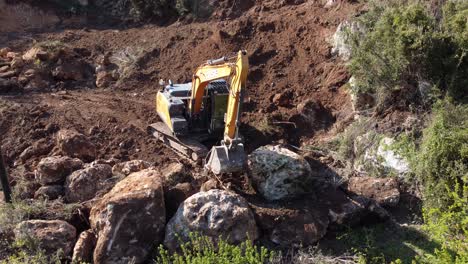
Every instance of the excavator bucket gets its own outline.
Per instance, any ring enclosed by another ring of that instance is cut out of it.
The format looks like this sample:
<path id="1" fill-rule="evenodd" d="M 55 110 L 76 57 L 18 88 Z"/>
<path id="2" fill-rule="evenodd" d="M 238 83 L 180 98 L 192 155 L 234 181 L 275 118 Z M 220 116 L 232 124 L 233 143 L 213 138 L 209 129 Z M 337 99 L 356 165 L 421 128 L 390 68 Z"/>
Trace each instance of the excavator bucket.
<path id="1" fill-rule="evenodd" d="M 208 160 L 205 165 L 205 168 L 217 175 L 225 173 L 230 173 L 242 171 L 244 168 L 245 161 L 246 159 L 243 144 L 239 144 L 235 146 L 230 148 L 224 145 L 220 146 L 215 146 L 211 149 L 210 154 Z"/>

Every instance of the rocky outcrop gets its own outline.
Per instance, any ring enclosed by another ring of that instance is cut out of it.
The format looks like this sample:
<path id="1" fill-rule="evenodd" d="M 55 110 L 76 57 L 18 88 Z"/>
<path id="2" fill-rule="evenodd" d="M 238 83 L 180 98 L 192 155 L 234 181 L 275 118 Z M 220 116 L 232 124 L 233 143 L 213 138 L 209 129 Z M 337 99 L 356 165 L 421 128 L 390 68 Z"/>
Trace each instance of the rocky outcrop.
<path id="1" fill-rule="evenodd" d="M 96 242 L 96 237 L 92 230 L 85 230 L 87 231 L 82 232 L 79 237 L 75 245 L 73 252 L 72 259 L 72 263 L 92 263 L 93 259 L 93 253 Z"/>
<path id="2" fill-rule="evenodd" d="M 300 246 L 307 246 L 315 244 L 319 240 L 326 234 L 329 221 L 327 213 L 316 208 L 315 209 L 310 206 L 281 206 L 273 204 L 260 204 L 251 204 L 256 219 L 259 226 L 270 241 L 283 247 Z"/>
<path id="3" fill-rule="evenodd" d="M 393 178 L 386 178 L 364 177 L 353 177 L 349 179 L 347 186 L 347 191 L 366 197 L 375 201 L 382 206 L 387 206 L 391 207 L 397 205 L 400 199 L 400 194 L 398 181 Z"/>
<path id="4" fill-rule="evenodd" d="M 112 177 L 112 167 L 108 165 L 102 164 L 97 164 L 81 170 L 77 170 L 68 176 L 65 184 L 66 190 L 66 198 L 68 202 L 83 202 L 88 200 L 94 198 L 96 194 L 100 191 L 108 189 L 113 186 L 114 182 L 110 180 Z"/>
<path id="5" fill-rule="evenodd" d="M 404 177 L 409 171 L 409 164 L 407 160 L 396 152 L 392 147 L 394 139 L 370 132 L 356 138 L 354 142 L 354 151 L 357 155 L 357 158 L 354 162 L 354 169 L 361 172 L 365 172 L 370 175 L 379 177 L 388 176 L 393 176 Z"/>
<path id="6" fill-rule="evenodd" d="M 188 198 L 180 206 L 175 216 L 171 219 L 166 227 L 166 233 L 164 241 L 164 245 L 170 250 L 176 250 L 180 245 L 180 240 L 184 242 L 189 240 L 190 233 L 194 233 L 208 237 L 216 243 L 220 237 L 228 242 L 234 244 L 249 240 L 255 240 L 258 236 L 258 231 L 253 214 L 246 200 L 242 197 L 236 194 L 221 190 L 209 190 L 211 191 L 198 193 Z"/>
<path id="7" fill-rule="evenodd" d="M 16 239 L 32 239 L 36 240 L 41 248 L 45 250 L 47 254 L 53 254 L 59 250 L 62 250 L 65 256 L 71 255 L 76 237 L 76 228 L 64 221 L 58 220 L 30 220 L 28 221 L 24 221 L 20 223 L 15 227 L 14 231 Z"/>
<path id="8" fill-rule="evenodd" d="M 96 155 L 96 146 L 84 135 L 73 130 L 60 130 L 57 135 L 57 144 L 61 152 L 65 155 L 72 157 L 79 158 L 85 161 L 91 161 L 95 159 Z"/>
<path id="9" fill-rule="evenodd" d="M 35 192 L 34 197 L 36 199 L 42 198 L 43 199 L 52 200 L 57 199 L 60 197 L 64 196 L 65 193 L 64 188 L 62 185 L 49 185 L 47 186 L 43 186 L 41 187 Z"/>
<path id="10" fill-rule="evenodd" d="M 36 170 L 36 178 L 39 183 L 43 185 L 48 185 L 56 183 L 60 183 L 65 181 L 66 177 L 74 171 L 83 168 L 83 162 L 76 158 L 72 158 L 64 156 L 54 156 L 52 157 L 43 158 L 38 164 Z"/>
<path id="11" fill-rule="evenodd" d="M 350 38 L 349 33 L 364 32 L 363 27 L 356 22 L 343 21 L 345 22 L 340 23 L 335 33 L 332 38 L 332 44 L 333 46 L 331 51 L 332 53 L 340 56 L 343 60 L 347 61 L 351 58 L 352 54 L 352 48 L 349 42 Z"/>
<path id="12" fill-rule="evenodd" d="M 140 171 L 148 168 L 151 167 L 151 163 L 141 160 L 133 160 L 129 161 L 120 163 L 114 165 L 112 169 L 113 174 L 118 175 L 127 176 L 131 174 L 132 173 Z"/>
<path id="13" fill-rule="evenodd" d="M 310 191 L 313 186 L 312 181 L 311 169 L 306 160 L 299 155 L 287 149 L 280 146 L 264 146 L 251 153 L 248 157 L 248 167 L 249 173 L 256 188 L 267 200 L 277 200 L 293 198 Z"/>
<path id="14" fill-rule="evenodd" d="M 161 175 L 158 171 L 147 169 L 130 175 L 115 185 L 113 189 L 102 198 L 92 209 L 90 215 L 90 220 L 91 226 L 97 237 L 97 241 L 94 253 L 94 263 L 130 263 L 142 263 L 148 256 L 154 246 L 161 242 L 164 234 L 164 228 L 166 221 L 165 206 L 163 190 L 163 186 L 160 179 Z"/>

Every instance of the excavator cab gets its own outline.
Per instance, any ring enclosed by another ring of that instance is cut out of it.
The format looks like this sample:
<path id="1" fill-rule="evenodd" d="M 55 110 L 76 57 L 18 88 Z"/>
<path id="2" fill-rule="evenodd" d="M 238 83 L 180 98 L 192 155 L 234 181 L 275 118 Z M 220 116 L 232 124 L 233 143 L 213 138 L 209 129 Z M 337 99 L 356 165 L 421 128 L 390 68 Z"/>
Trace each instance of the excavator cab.
<path id="1" fill-rule="evenodd" d="M 244 147 L 238 133 L 238 122 L 241 100 L 241 92 L 245 85 L 248 69 L 248 59 L 245 51 L 240 51 L 233 56 L 226 56 L 216 60 L 211 60 L 200 66 L 195 73 L 191 83 L 183 84 L 170 84 L 156 95 L 156 110 L 162 122 L 150 125 L 149 130 L 153 135 L 181 155 L 198 162 L 205 160 L 205 168 L 216 174 L 236 172 L 244 169 L 245 158 Z M 220 141 L 220 145 L 209 148 Z"/>

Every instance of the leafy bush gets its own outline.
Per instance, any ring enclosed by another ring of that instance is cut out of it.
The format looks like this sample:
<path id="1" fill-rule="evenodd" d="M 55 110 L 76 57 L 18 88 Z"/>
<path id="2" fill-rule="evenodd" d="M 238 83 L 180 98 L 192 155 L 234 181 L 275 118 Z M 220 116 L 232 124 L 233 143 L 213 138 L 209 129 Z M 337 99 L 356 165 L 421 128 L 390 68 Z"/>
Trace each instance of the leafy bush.
<path id="1" fill-rule="evenodd" d="M 432 238 L 442 244 L 441 248 L 436 249 L 433 254 L 429 254 L 422 257 L 419 261 L 426 263 L 455 263 L 457 264 L 468 263 L 468 185 L 461 186 L 460 184 L 456 184 L 452 191 L 449 192 L 449 197 L 452 201 L 451 205 L 444 209 L 438 208 L 429 208 L 424 211 L 424 216 L 427 223 L 425 227 L 426 231 L 431 234 Z"/>
<path id="2" fill-rule="evenodd" d="M 468 5 L 462 1 L 455 3 L 451 1 L 445 5 L 442 22 L 437 21 L 426 7 L 419 3 L 410 3 L 413 1 L 390 1 L 386 4 L 371 2 L 370 11 L 358 18 L 358 23 L 363 26 L 366 32 L 364 38 L 361 32 L 350 33 L 350 44 L 352 48 L 352 56 L 349 67 L 356 79 L 357 85 L 362 92 L 371 92 L 379 94 L 388 94 L 393 91 L 400 90 L 410 94 L 417 92 L 418 81 L 429 81 L 442 91 L 447 91 L 449 95 L 458 100 L 463 100 L 467 97 L 463 92 L 468 84 L 467 34 L 466 15 L 468 11 Z"/>
<path id="3" fill-rule="evenodd" d="M 433 254 L 427 254 L 419 260 L 424 263 L 468 263 L 468 257 L 468 209 L 468 105 L 455 105 L 447 101 L 436 103 L 434 110 L 432 120 L 429 125 L 423 132 L 422 138 L 416 139 L 409 136 L 402 136 L 399 146 L 400 153 L 408 158 L 416 180 L 422 183 L 423 188 L 425 228 L 434 240 L 442 244 L 440 248 L 435 250 Z"/>
<path id="4" fill-rule="evenodd" d="M 268 263 L 274 258 L 274 253 L 263 247 L 258 247 L 254 245 L 249 241 L 244 242 L 239 245 L 232 245 L 223 240 L 221 240 L 216 246 L 209 237 L 192 234 L 189 242 L 181 244 L 181 253 L 175 253 L 171 254 L 161 246 L 159 248 L 159 255 L 156 260 L 156 263 L 165 264 L 209 264 L 213 263 L 220 264 L 259 264 Z"/>

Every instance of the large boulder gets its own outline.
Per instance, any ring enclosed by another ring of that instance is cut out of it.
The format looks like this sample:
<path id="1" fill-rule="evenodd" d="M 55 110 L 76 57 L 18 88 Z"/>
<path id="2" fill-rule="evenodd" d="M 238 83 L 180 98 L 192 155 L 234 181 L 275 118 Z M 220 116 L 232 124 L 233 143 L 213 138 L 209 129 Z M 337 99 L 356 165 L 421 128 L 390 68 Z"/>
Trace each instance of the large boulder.
<path id="1" fill-rule="evenodd" d="M 63 250 L 64 256 L 69 256 L 72 252 L 76 237 L 76 228 L 64 221 L 60 220 L 30 220 L 28 221 L 24 221 L 20 223 L 14 228 L 15 239 L 24 240 L 32 239 L 38 242 L 40 247 L 45 250 L 47 254 L 53 254 L 59 250 Z"/>
<path id="2" fill-rule="evenodd" d="M 90 223 L 93 230 L 98 237 L 94 254 L 94 263 L 130 263 L 142 263 L 148 256 L 151 251 L 162 241 L 166 220 L 164 196 L 162 183 L 160 179 L 161 175 L 158 171 L 147 169 L 130 175 L 115 185 L 113 189 L 108 193 L 91 209 L 90 218 Z"/>
<path id="3" fill-rule="evenodd" d="M 85 161 L 91 161 L 95 159 L 96 155 L 96 146 L 84 135 L 73 130 L 60 130 L 57 135 L 57 140 L 58 146 L 61 152 L 65 155 L 72 157 L 79 158 Z"/>
<path id="4" fill-rule="evenodd" d="M 216 243 L 221 238 L 230 243 L 236 244 L 249 239 L 254 241 L 258 236 L 258 231 L 253 214 L 246 200 L 242 197 L 233 193 L 221 190 L 209 190 L 211 191 L 198 193 L 188 198 L 180 206 L 175 216 L 169 222 L 166 227 L 166 232 L 164 244 L 169 250 L 173 251 L 178 249 L 181 241 L 185 242 L 189 241 L 191 232 L 208 237 Z"/>
<path id="5" fill-rule="evenodd" d="M 292 205 L 265 204 L 261 203 L 251 204 L 256 219 L 259 226 L 270 241 L 283 247 L 300 246 L 307 246 L 315 244 L 319 240 L 326 234 L 329 221 L 326 210 L 320 210 L 309 205 L 308 201 L 306 206 L 304 203 L 300 202 Z"/>
<path id="6" fill-rule="evenodd" d="M 118 175 L 127 176 L 131 174 L 132 173 L 147 169 L 152 165 L 151 163 L 141 160 L 132 160 L 130 161 L 124 162 L 116 164 L 112 167 L 113 174 Z"/>
<path id="7" fill-rule="evenodd" d="M 382 206 L 396 206 L 400 200 L 400 196 L 399 185 L 397 180 L 393 178 L 386 178 L 364 177 L 353 177 L 349 179 L 347 186 L 347 191 L 369 198 L 375 201 Z"/>
<path id="8" fill-rule="evenodd" d="M 264 146 L 251 153 L 248 157 L 248 169 L 256 188 L 267 200 L 280 200 L 293 198 L 305 193 L 312 191 L 313 187 L 313 182 L 310 165 L 303 157 L 287 149 L 280 146 Z"/>
<path id="9" fill-rule="evenodd" d="M 54 156 L 52 157 L 43 158 L 38 164 L 36 170 L 36 178 L 40 184 L 45 185 L 50 185 L 56 183 L 60 183 L 65 181 L 66 177 L 74 171 L 83 168 L 83 162 L 76 158 L 72 158 L 64 156 Z"/>
<path id="10" fill-rule="evenodd" d="M 75 171 L 70 175 L 68 176 L 65 184 L 66 192 L 66 198 L 68 202 L 83 202 L 94 198 L 96 194 L 100 191 L 108 189 L 114 184 L 112 180 L 112 167 L 108 165 L 104 164 L 95 164 L 84 169 Z"/>
<path id="11" fill-rule="evenodd" d="M 75 245 L 73 252 L 72 259 L 72 263 L 92 263 L 93 259 L 93 253 L 96 242 L 96 237 L 92 230 L 85 230 L 87 231 L 82 232 L 79 237 Z"/>

